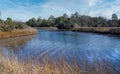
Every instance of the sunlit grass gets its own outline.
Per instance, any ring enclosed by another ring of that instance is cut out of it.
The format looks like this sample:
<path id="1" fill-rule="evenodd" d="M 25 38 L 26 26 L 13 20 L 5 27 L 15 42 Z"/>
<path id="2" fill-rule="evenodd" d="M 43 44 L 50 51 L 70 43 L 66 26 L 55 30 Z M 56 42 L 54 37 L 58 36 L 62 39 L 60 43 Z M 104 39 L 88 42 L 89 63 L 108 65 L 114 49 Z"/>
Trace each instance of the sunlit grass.
<path id="1" fill-rule="evenodd" d="M 1 58 L 0 63 L 0 70 L 1 70 L 0 72 L 4 74 L 69 74 L 69 72 L 72 74 L 73 74 L 77 73 L 78 74 L 77 72 L 80 72 L 80 70 L 77 66 L 75 70 L 72 69 L 75 67 L 73 67 L 68 64 L 66 64 L 68 63 L 64 61 L 64 62 L 63 64 L 53 63 L 55 64 L 48 62 L 50 61 L 45 61 L 43 59 L 44 63 L 40 64 L 37 60 L 31 61 L 33 60 L 28 60 L 25 62 L 19 62 L 16 57 L 12 57 L 11 59 L 8 57 L 7 56 L 5 57 L 2 55 L 0 55 Z"/>
<path id="2" fill-rule="evenodd" d="M 1 57 L 0 64 L 0 74 L 117 74 L 117 71 L 114 70 L 108 67 L 107 68 L 107 63 L 103 68 L 103 65 L 98 63 L 97 65 L 97 63 L 93 66 L 95 66 L 94 68 L 89 66 L 90 65 L 86 62 L 85 61 L 83 67 L 87 69 L 82 69 L 82 67 L 78 65 L 78 63 L 77 59 L 75 59 L 73 64 L 70 64 L 68 61 L 67 62 L 63 56 L 59 62 L 56 62 L 56 60 L 54 58 L 49 60 L 45 58 L 41 58 L 40 60 L 34 59 L 26 59 L 23 61 L 19 61 L 15 55 L 13 56 L 6 56 L 1 53 L 0 54 L 0 59 Z M 43 62 L 40 62 L 41 61 Z M 104 63 L 105 65 L 105 62 Z"/>
<path id="3" fill-rule="evenodd" d="M 23 36 L 35 34 L 37 33 L 37 30 L 36 30 L 32 28 L 26 28 L 28 29 L 24 29 L 20 30 L 16 29 L 12 31 L 8 32 L 0 32 L 0 39 L 7 38 L 15 37 L 19 36 Z"/>
<path id="4" fill-rule="evenodd" d="M 74 28 L 73 31 L 75 31 L 80 32 L 78 31 L 83 32 L 92 32 L 99 33 L 103 33 L 116 34 L 120 34 L 120 27 L 81 27 L 79 28 Z"/>

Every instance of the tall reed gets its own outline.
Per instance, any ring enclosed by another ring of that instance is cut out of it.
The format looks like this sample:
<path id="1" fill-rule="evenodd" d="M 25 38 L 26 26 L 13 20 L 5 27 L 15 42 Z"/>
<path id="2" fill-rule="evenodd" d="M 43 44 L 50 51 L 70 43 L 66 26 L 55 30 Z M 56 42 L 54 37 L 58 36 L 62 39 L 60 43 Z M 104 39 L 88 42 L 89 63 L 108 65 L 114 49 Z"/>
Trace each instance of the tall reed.
<path id="1" fill-rule="evenodd" d="M 0 59 L 1 57 L 0 64 L 0 74 L 116 74 L 120 73 L 106 66 L 108 65 L 108 64 L 104 62 L 105 65 L 104 66 L 101 64 L 96 62 L 94 65 L 94 67 L 92 67 L 87 63 L 89 62 L 83 62 L 85 63 L 81 66 L 85 66 L 83 68 L 86 67 L 84 68 L 86 69 L 82 69 L 82 68 L 78 63 L 79 63 L 76 58 L 74 61 L 74 63 L 70 64 L 69 62 L 65 60 L 65 57 L 61 57 L 61 58 L 58 63 L 54 58 L 49 59 L 51 60 L 46 59 L 47 57 L 46 55 L 46 58 L 42 58 L 38 60 L 39 59 L 27 59 L 23 61 L 20 61 L 15 55 L 8 57 L 10 56 L 6 56 L 0 52 Z"/>

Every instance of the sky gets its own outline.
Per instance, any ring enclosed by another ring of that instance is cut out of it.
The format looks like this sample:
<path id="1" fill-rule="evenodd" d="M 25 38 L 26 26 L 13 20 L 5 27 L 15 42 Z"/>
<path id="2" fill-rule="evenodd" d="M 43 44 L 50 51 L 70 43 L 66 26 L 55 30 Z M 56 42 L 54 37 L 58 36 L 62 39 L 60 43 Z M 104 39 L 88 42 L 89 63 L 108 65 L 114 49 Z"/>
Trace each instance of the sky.
<path id="1" fill-rule="evenodd" d="M 43 18 L 47 18 L 51 15 L 54 15 L 56 17 L 63 15 L 65 13 L 67 13 L 69 15 L 74 14 L 72 13 L 79 12 L 81 16 L 82 15 L 85 15 L 94 16 L 92 17 L 97 16 L 102 16 L 109 19 L 113 13 L 116 13 L 120 18 L 120 0 L 0 0 L 0 8 L 1 14 L 0 18 L 4 19 L 4 20 L 8 17 L 12 18 L 13 20 L 22 21 L 26 21 L 31 18 L 33 17 L 38 18 L 40 15 Z"/>

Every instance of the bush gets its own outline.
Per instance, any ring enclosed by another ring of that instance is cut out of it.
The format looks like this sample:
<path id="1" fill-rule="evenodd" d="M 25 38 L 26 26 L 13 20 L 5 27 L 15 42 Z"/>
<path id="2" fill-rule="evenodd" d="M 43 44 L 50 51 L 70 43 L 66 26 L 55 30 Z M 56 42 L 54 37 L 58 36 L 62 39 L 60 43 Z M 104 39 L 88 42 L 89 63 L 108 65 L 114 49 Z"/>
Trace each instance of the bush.
<path id="1" fill-rule="evenodd" d="M 0 30 L 3 31 L 11 31 L 15 28 L 13 26 L 9 25 L 3 25 L 5 26 L 1 26 Z"/>
<path id="2" fill-rule="evenodd" d="M 14 22 L 14 26 L 15 28 L 13 29 L 24 29 L 28 27 L 27 25 L 22 22 Z"/>
<path id="3" fill-rule="evenodd" d="M 8 19 L 4 22 L 3 20 L 0 20 L 0 31 L 6 32 L 7 31 L 11 31 L 15 29 L 24 29 L 29 27 L 25 24 L 25 23 L 17 21 L 12 21 L 12 19 L 10 18 L 6 18 Z"/>

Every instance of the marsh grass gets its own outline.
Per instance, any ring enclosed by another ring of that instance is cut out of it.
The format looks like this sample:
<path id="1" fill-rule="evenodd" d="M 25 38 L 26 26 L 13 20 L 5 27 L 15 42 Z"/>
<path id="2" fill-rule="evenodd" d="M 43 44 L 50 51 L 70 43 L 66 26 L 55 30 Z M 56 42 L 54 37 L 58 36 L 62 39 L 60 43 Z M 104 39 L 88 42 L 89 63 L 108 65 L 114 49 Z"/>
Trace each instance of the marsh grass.
<path id="1" fill-rule="evenodd" d="M 80 32 L 92 32 L 106 34 L 120 34 L 120 27 L 82 27 L 78 28 L 74 28 L 73 31 Z"/>
<path id="2" fill-rule="evenodd" d="M 34 29 L 29 27 L 30 28 L 19 30 L 20 29 L 15 29 L 11 31 L 5 32 L 0 32 L 0 39 L 11 38 L 12 37 L 25 36 L 35 34 L 37 33 L 37 30 Z"/>
<path id="3" fill-rule="evenodd" d="M 70 63 L 67 61 L 66 61 L 64 56 L 62 57 L 61 58 L 58 62 L 55 59 L 55 58 L 48 59 L 48 57 L 47 53 L 45 58 L 40 57 L 42 58 L 38 59 L 29 59 L 31 58 L 26 59 L 23 61 L 18 60 L 16 56 L 15 55 L 11 56 L 6 56 L 1 53 L 0 54 L 0 59 L 1 57 L 0 64 L 0 74 L 118 74 L 118 72 L 113 69 L 109 68 L 107 63 L 104 62 L 104 65 L 97 62 L 94 65 L 94 67 L 92 67 L 88 64 L 89 63 L 85 61 L 81 66 L 77 63 L 80 63 L 76 60 L 78 59 L 74 59 L 74 63 Z M 84 68 L 81 67 L 84 66 Z"/>
<path id="4" fill-rule="evenodd" d="M 1 58 L 0 63 L 0 70 L 1 74 L 71 74 L 69 73 L 74 74 L 76 74 L 77 71 L 73 71 L 72 66 L 68 65 L 64 60 L 64 64 L 50 63 L 50 61 L 46 61 L 46 63 L 45 60 L 41 60 L 44 61 L 44 63 L 41 64 L 37 61 L 39 60 L 33 60 L 35 61 L 29 60 L 31 59 L 24 61 L 26 62 L 19 62 L 16 57 L 10 58 L 6 56 L 4 58 L 3 55 L 0 55 Z M 75 70 L 81 71 L 79 69 L 79 68 Z"/>

